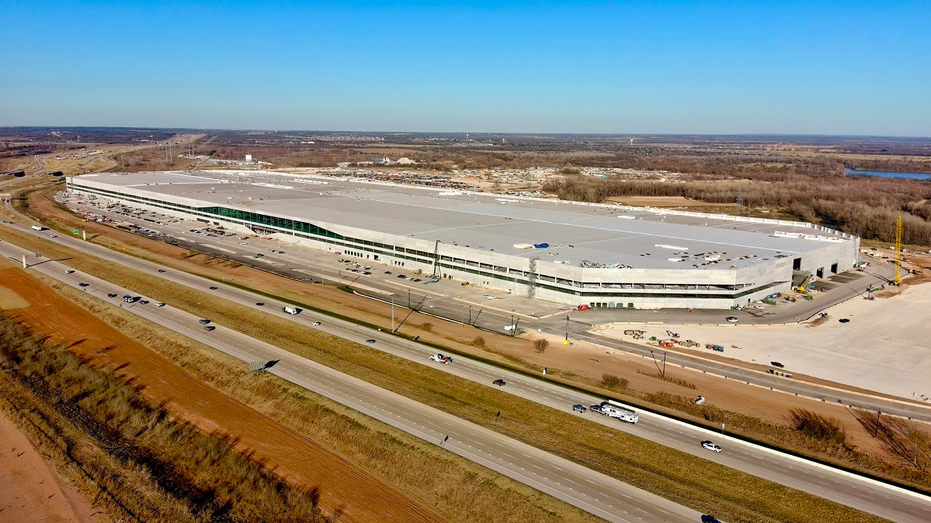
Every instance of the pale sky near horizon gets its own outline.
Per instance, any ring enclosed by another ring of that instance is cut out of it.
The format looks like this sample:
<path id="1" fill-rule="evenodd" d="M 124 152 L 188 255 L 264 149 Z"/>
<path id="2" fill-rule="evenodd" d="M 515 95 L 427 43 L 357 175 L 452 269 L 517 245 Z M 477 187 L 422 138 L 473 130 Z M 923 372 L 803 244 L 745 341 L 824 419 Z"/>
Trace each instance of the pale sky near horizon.
<path id="1" fill-rule="evenodd" d="M 170 1 L 132 2 L 23 2 L 0 0 L 4 37 L 0 41 L 0 125 L 167 127 L 451 132 L 813 134 L 931 136 L 931 1 L 809 1 L 469 2 L 288 2 L 204 1 L 192 6 Z"/>

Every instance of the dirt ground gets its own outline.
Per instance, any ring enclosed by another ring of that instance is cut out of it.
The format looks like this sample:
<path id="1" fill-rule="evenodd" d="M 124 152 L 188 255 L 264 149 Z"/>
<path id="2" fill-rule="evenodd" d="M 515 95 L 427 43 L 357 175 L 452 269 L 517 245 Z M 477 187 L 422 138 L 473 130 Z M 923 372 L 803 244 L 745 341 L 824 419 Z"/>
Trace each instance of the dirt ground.
<path id="1" fill-rule="evenodd" d="M 644 196 L 627 196 L 623 197 L 614 197 L 606 199 L 608 202 L 625 204 L 625 205 L 645 207 L 733 207 L 733 204 L 711 203 L 675 196 L 658 196 L 654 197 Z"/>
<path id="2" fill-rule="evenodd" d="M 676 329 L 683 339 L 693 339 L 702 344 L 711 343 L 725 346 L 725 356 L 764 365 L 776 360 L 785 365 L 785 370 L 931 404 L 931 340 L 926 336 L 927 311 L 931 304 L 931 285 L 911 285 L 892 299 L 852 299 L 827 309 L 827 320 L 794 325 L 681 326 Z M 664 327 L 653 325 L 612 325 L 599 328 L 600 333 L 622 339 L 624 329 L 644 329 L 649 336 L 667 338 Z M 694 348 L 689 351 L 708 353 L 705 348 Z"/>
<path id="3" fill-rule="evenodd" d="M 120 368 L 119 374 L 144 386 L 143 394 L 156 402 L 168 402 L 169 411 L 208 432 L 217 430 L 239 436 L 239 447 L 254 451 L 256 458 L 263 459 L 290 483 L 304 487 L 320 486 L 322 492 L 321 503 L 327 512 L 343 505 L 345 520 L 357 522 L 424 522 L 441 520 L 368 474 L 323 448 L 255 411 L 191 377 L 178 366 L 121 334 L 76 305 L 62 298 L 20 269 L 0 268 L 2 286 L 19 295 L 28 295 L 34 305 L 7 311 L 11 316 L 37 333 L 50 336 L 49 342 L 70 344 L 73 352 L 90 358 L 93 364 L 106 368 Z"/>
<path id="4" fill-rule="evenodd" d="M 43 460 L 26 436 L 0 411 L 0 487 L 0 523 L 28 522 L 33 523 L 89 523 L 95 521 L 94 516 L 96 512 L 78 490 L 61 482 L 56 474 Z"/>

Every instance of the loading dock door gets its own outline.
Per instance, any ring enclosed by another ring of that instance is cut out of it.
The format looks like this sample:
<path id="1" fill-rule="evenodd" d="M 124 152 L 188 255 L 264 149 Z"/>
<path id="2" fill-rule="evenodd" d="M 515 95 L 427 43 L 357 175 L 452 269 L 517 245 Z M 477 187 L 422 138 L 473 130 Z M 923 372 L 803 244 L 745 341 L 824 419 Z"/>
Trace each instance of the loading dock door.
<path id="1" fill-rule="evenodd" d="M 801 270 L 801 258 L 797 258 L 793 260 L 793 270 Z"/>

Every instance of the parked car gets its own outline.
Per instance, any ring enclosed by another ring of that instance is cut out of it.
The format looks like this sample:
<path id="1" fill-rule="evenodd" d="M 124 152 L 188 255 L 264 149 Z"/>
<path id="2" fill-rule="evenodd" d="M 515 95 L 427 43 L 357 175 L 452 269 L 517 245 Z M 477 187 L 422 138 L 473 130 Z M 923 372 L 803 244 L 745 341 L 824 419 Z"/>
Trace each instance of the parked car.
<path id="1" fill-rule="evenodd" d="M 577 404 L 572 407 L 573 411 L 583 413 L 587 412 L 585 411 L 587 410 L 585 406 L 578 404 Z"/>
<path id="2" fill-rule="evenodd" d="M 727 317 L 726 320 L 727 321 L 731 323 L 738 323 L 739 321 L 739 319 L 735 317 Z"/>
<path id="3" fill-rule="evenodd" d="M 498 386 L 500 387 L 506 385 L 506 382 L 502 379 L 497 379 L 493 381 L 493 384 Z"/>
<path id="4" fill-rule="evenodd" d="M 579 305 L 577 309 L 581 311 L 584 310 L 589 310 L 591 307 L 589 305 L 585 305 L 583 304 L 584 305 Z"/>
<path id="5" fill-rule="evenodd" d="M 784 366 L 781 362 L 775 361 L 771 361 L 771 365 L 775 367 L 782 368 L 784 368 Z"/>
<path id="6" fill-rule="evenodd" d="M 723 450 L 721 447 L 714 443 L 708 440 L 701 442 L 701 445 L 704 449 L 719 453 Z"/>
<path id="7" fill-rule="evenodd" d="M 485 299 L 492 300 L 496 299 L 496 296 L 491 295 L 487 294 L 486 294 L 483 296 Z"/>

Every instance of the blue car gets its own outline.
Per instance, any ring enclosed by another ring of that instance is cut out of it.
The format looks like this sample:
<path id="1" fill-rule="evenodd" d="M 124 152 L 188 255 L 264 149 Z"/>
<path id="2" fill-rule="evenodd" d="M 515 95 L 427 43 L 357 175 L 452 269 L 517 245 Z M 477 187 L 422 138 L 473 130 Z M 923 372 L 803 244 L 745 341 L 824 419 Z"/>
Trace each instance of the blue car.
<path id="1" fill-rule="evenodd" d="M 719 520 L 712 516 L 708 515 L 702 515 L 701 518 L 701 522 L 704 523 L 721 523 Z"/>

